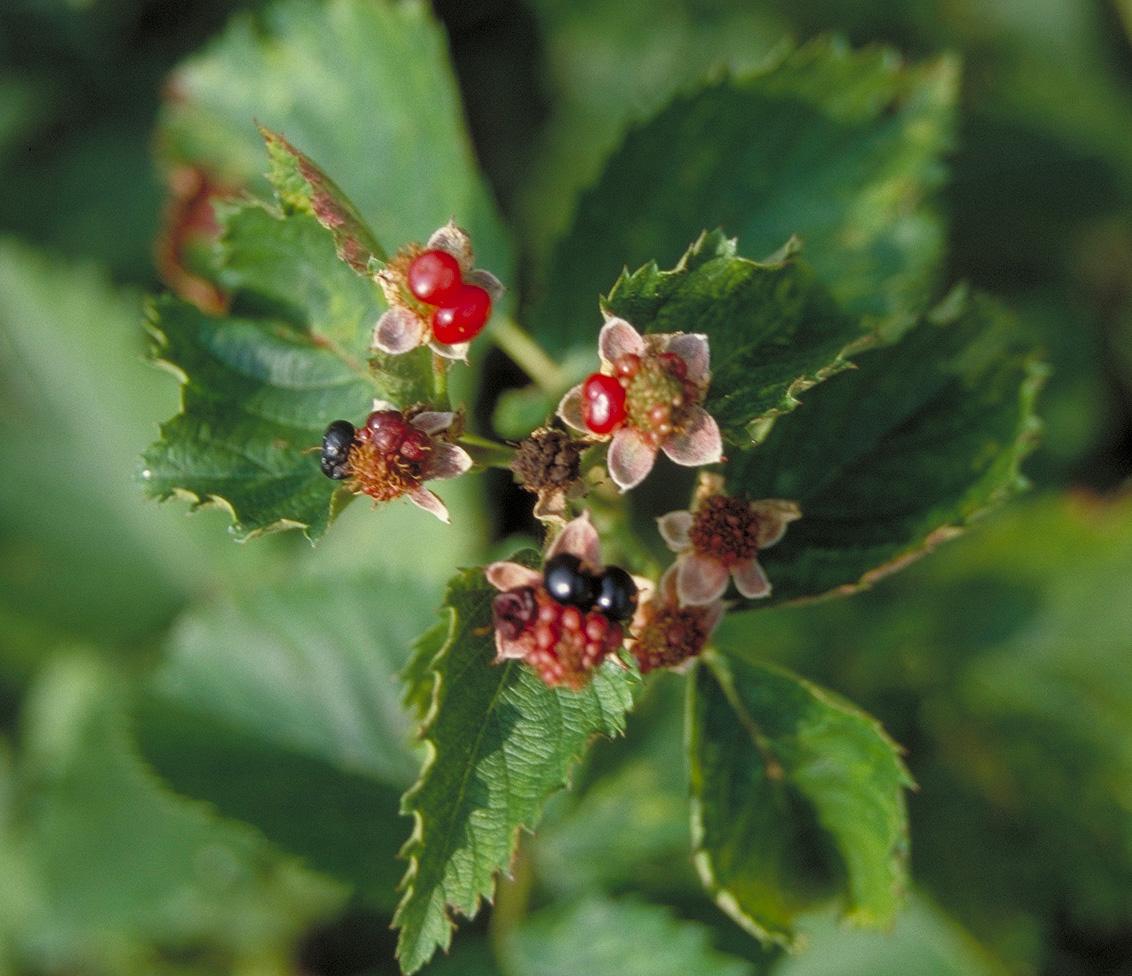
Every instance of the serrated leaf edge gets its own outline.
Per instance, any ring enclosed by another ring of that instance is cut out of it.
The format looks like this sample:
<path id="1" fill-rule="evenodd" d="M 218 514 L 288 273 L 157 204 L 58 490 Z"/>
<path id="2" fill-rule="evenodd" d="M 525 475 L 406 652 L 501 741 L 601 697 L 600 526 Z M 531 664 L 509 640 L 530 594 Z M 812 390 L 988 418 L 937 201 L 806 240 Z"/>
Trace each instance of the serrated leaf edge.
<path id="1" fill-rule="evenodd" d="M 616 297 L 618 290 L 643 277 L 665 278 L 689 273 L 696 265 L 692 263 L 714 245 L 718 250 L 705 260 L 724 258 L 743 263 L 762 270 L 778 272 L 801 261 L 804 244 L 800 237 L 793 235 L 765 260 L 755 260 L 738 254 L 738 238 L 727 236 L 720 227 L 710 231 L 704 230 L 686 250 L 672 269 L 662 270 L 655 259 L 631 272 L 625 267 L 607 294 L 600 297 L 600 307 L 603 314 L 611 314 L 610 304 Z M 797 377 L 791 382 L 776 405 L 763 411 L 744 425 L 750 441 L 750 446 L 757 446 L 768 436 L 776 419 L 803 405 L 799 395 L 845 370 L 857 368 L 850 358 L 877 345 L 882 339 L 878 328 L 863 328 L 862 333 L 844 345 L 826 365 Z"/>
<path id="2" fill-rule="evenodd" d="M 1019 401 L 1024 419 L 1019 432 L 1010 448 L 1010 477 L 988 495 L 982 504 L 963 515 L 959 520 L 941 525 L 932 530 L 920 541 L 881 564 L 867 571 L 856 581 L 844 584 L 822 593 L 794 598 L 772 605 L 776 607 L 804 605 L 856 594 L 870 589 L 881 580 L 902 570 L 932 552 L 941 545 L 963 535 L 969 527 L 1011 499 L 1028 490 L 1032 485 L 1021 469 L 1022 464 L 1039 444 L 1044 425 L 1034 411 L 1038 396 L 1052 370 L 1039 355 L 1033 352 L 1022 362 L 1025 376 L 1019 390 Z M 740 612 L 760 608 L 758 603 L 742 604 L 732 608 Z"/>
<path id="3" fill-rule="evenodd" d="M 805 934 L 773 931 L 761 925 L 741 908 L 737 899 L 715 876 L 709 851 L 705 847 L 701 804 L 694 790 L 690 791 L 690 822 L 693 863 L 704 887 L 722 911 L 742 928 L 762 942 L 777 945 L 791 953 L 802 951 L 808 942 Z M 865 723 L 891 750 L 899 771 L 901 787 L 912 790 L 919 788 L 902 758 L 905 752 L 901 745 L 891 738 L 877 719 L 841 697 L 784 668 L 760 661 L 757 666 L 789 678 L 822 704 Z M 898 905 L 908 894 L 906 873 L 909 851 L 908 823 L 905 804 L 901 793 L 900 809 L 904 812 L 897 826 L 898 839 L 890 851 L 890 874 L 894 899 Z M 704 653 L 695 668 L 707 668 L 719 685 L 733 710 L 746 713 L 733 686 L 726 653 L 710 647 Z M 878 916 L 862 907 L 847 902 L 842 909 L 842 919 L 858 926 L 887 924 L 892 918 Z M 696 682 L 691 675 L 687 684 L 685 742 L 685 750 L 691 760 L 694 733 L 692 720 Z M 752 725 L 757 724 L 747 716 Z"/>
<path id="4" fill-rule="evenodd" d="M 399 928 L 399 919 L 412 891 L 412 886 L 419 868 L 419 861 L 414 852 L 423 842 L 424 818 L 420 811 L 411 807 L 411 802 L 423 788 L 427 776 L 437 759 L 438 751 L 428 735 L 437 718 L 444 677 L 434 667 L 451 652 L 459 622 L 457 613 L 448 604 L 452 588 L 451 583 L 442 610 L 449 610 L 449 634 L 444 644 L 434 656 L 429 669 L 432 676 L 432 690 L 429 708 L 422 722 L 418 737 L 424 747 L 425 755 L 417 781 L 402 796 L 401 811 L 413 818 L 413 829 L 398 855 L 409 863 L 397 890 L 405 893 L 394 914 L 392 928 Z M 595 731 L 587 739 L 577 754 L 570 758 L 564 781 L 546 792 L 542 799 L 570 786 L 572 773 L 591 742 L 602 735 Z M 428 958 L 439 948 L 447 952 L 457 923 L 452 916 L 451 907 L 446 901 L 444 905 L 445 934 Z M 534 824 L 520 823 L 512 830 L 509 845 L 513 855 L 523 830 L 533 834 Z M 499 666 L 500 676 L 496 698 L 501 692 L 508 676 L 521 662 L 510 660 Z M 470 919 L 475 916 L 484 902 L 493 904 L 493 894 L 477 892 L 473 909 L 466 917 Z M 482 574 L 482 568 L 460 569 L 458 578 L 474 573 Z M 503 869 L 497 868 L 492 871 L 492 891 Z M 396 954 L 399 961 L 402 956 L 402 947 L 399 940 Z M 427 959 L 413 970 L 402 970 L 408 975 L 427 963 Z M 625 734 L 623 724 L 617 734 Z M 520 562 L 522 557 L 512 557 Z"/>

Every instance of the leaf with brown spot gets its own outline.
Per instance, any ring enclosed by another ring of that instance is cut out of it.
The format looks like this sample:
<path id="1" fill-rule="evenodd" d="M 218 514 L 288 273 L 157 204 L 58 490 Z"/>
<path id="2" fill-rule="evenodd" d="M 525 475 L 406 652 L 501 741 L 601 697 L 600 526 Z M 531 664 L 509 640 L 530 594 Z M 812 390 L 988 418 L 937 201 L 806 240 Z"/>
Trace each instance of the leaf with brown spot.
<path id="1" fill-rule="evenodd" d="M 370 259 L 384 260 L 385 253 L 354 205 L 331 179 L 315 163 L 280 134 L 260 125 L 259 130 L 265 142 L 270 160 L 269 179 L 281 204 L 289 211 L 311 214 L 332 234 L 338 256 L 358 273 L 367 276 Z"/>

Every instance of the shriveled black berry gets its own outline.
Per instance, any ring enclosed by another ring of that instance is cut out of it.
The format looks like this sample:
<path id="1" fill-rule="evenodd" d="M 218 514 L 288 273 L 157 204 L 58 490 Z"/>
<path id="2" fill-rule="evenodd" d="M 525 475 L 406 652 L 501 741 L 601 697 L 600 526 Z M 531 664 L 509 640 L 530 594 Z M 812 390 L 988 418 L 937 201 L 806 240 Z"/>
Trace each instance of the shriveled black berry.
<path id="1" fill-rule="evenodd" d="M 603 615 L 612 620 L 621 621 L 631 618 L 637 606 L 638 600 L 638 588 L 629 573 L 617 566 L 609 566 L 598 580 L 598 591 L 594 605 Z"/>
<path id="2" fill-rule="evenodd" d="M 560 604 L 574 606 L 585 612 L 592 608 L 597 595 L 597 583 L 593 575 L 583 570 L 579 558 L 569 553 L 561 553 L 548 560 L 544 567 L 544 586 L 551 597 Z"/>
<path id="3" fill-rule="evenodd" d="M 507 640 L 514 640 L 532 623 L 537 615 L 538 609 L 534 590 L 529 587 L 522 587 L 500 593 L 494 598 L 492 606 L 494 628 Z"/>
<path id="4" fill-rule="evenodd" d="M 320 463 L 320 467 L 324 475 L 335 480 L 344 480 L 348 475 L 347 464 L 355 433 L 355 427 L 346 420 L 336 420 L 329 425 L 323 436 Z"/>

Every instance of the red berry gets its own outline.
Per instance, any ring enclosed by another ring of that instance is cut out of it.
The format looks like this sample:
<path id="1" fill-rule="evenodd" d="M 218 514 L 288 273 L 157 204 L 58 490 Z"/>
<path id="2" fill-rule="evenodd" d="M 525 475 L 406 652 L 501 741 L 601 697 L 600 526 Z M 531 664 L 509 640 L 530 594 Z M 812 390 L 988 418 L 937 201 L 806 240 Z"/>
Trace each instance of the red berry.
<path id="1" fill-rule="evenodd" d="M 582 391 L 582 414 L 584 423 L 589 430 L 597 434 L 608 434 L 622 423 L 626 415 L 625 401 L 627 393 L 616 378 L 599 373 L 594 373 L 585 380 Z"/>
<path id="2" fill-rule="evenodd" d="M 449 345 L 469 341 L 482 330 L 491 313 L 491 299 L 485 289 L 475 285 L 463 284 L 433 313 L 432 320 L 433 335 L 437 341 Z"/>
<path id="3" fill-rule="evenodd" d="M 547 651 L 554 647 L 558 641 L 558 635 L 554 629 L 548 624 L 540 622 L 535 629 L 535 638 L 536 644 L 539 649 Z"/>
<path id="4" fill-rule="evenodd" d="M 614 364 L 616 374 L 627 379 L 634 377 L 640 366 L 640 357 L 632 353 L 626 353 L 619 357 Z"/>
<path id="5" fill-rule="evenodd" d="M 425 460 L 432 451 L 432 445 L 427 433 L 415 427 L 409 427 L 405 434 L 399 449 L 400 455 L 410 462 L 420 462 Z"/>
<path id="6" fill-rule="evenodd" d="M 587 617 L 585 632 L 587 638 L 591 641 L 601 642 L 606 636 L 609 626 L 608 620 L 604 616 L 599 613 L 591 613 Z"/>
<path id="7" fill-rule="evenodd" d="M 437 306 L 447 304 L 453 297 L 461 286 L 462 276 L 459 264 L 455 257 L 445 251 L 437 250 L 429 250 L 421 254 L 410 263 L 407 273 L 407 283 L 410 291 L 416 298 L 424 303 Z"/>
<path id="8" fill-rule="evenodd" d="M 391 410 L 373 411 L 367 418 L 365 427 L 369 432 L 369 438 L 377 449 L 384 454 L 395 453 L 400 447 L 410 426 L 399 411 Z"/>

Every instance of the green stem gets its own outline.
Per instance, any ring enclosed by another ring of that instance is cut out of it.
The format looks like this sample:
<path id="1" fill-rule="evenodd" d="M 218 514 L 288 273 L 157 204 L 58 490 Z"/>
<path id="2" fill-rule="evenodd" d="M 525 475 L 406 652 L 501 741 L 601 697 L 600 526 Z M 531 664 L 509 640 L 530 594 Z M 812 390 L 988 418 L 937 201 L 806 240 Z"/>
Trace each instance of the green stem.
<path id="1" fill-rule="evenodd" d="M 515 449 L 507 445 L 475 434 L 465 433 L 455 441 L 462 448 L 467 451 L 476 465 L 482 467 L 491 467 L 509 469 L 515 454 Z"/>
<path id="2" fill-rule="evenodd" d="M 491 332 L 497 345 L 545 392 L 552 395 L 557 395 L 563 392 L 568 384 L 568 379 L 558 365 L 532 337 L 515 322 L 508 318 L 500 318 L 494 322 Z"/>
<path id="3" fill-rule="evenodd" d="M 434 353 L 432 359 L 433 390 L 435 401 L 438 405 L 448 405 L 448 371 L 450 364 L 448 360 Z"/>
<path id="4" fill-rule="evenodd" d="M 528 850 L 529 843 L 521 835 L 518 846 L 512 859 L 510 877 L 501 877 L 496 889 L 489 930 L 489 939 L 498 957 L 504 954 L 508 935 L 527 916 L 534 883 L 534 873 L 532 861 Z"/>

